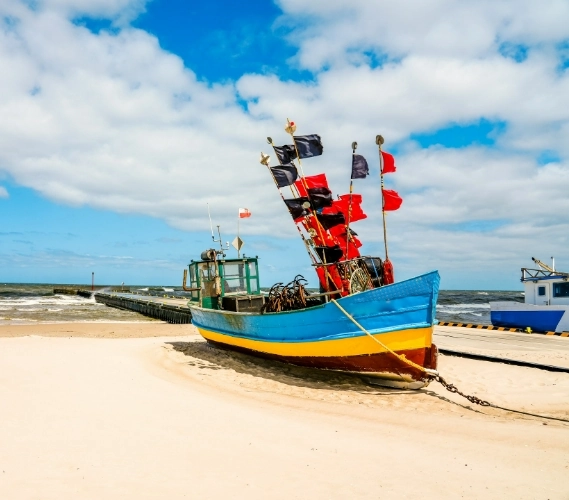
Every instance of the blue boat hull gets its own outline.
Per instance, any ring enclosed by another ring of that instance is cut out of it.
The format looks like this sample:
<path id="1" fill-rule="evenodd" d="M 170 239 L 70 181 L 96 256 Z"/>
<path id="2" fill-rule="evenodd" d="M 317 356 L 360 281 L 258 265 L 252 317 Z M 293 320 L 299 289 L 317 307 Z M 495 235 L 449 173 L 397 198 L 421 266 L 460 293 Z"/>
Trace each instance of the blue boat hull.
<path id="1" fill-rule="evenodd" d="M 556 331 L 561 332 L 567 323 L 566 317 L 569 317 L 569 306 L 560 306 L 546 305 L 540 306 L 511 302 L 493 302 L 491 305 L 491 321 L 493 325 L 499 327 L 514 328 L 522 330 L 529 328 L 533 331 L 541 332 Z"/>
<path id="2" fill-rule="evenodd" d="M 440 278 L 436 271 L 412 279 L 341 298 L 337 302 L 349 315 L 368 332 L 363 331 L 339 308 L 332 302 L 303 310 L 264 314 L 235 312 L 201 308 L 190 303 L 192 322 L 208 341 L 234 349 L 246 351 L 261 356 L 307 366 L 364 373 L 396 381 L 412 382 L 425 379 L 425 373 L 401 361 L 388 350 L 404 355 L 411 361 L 427 368 L 436 368 L 436 349 L 432 344 L 432 333 L 435 320 L 435 311 Z"/>

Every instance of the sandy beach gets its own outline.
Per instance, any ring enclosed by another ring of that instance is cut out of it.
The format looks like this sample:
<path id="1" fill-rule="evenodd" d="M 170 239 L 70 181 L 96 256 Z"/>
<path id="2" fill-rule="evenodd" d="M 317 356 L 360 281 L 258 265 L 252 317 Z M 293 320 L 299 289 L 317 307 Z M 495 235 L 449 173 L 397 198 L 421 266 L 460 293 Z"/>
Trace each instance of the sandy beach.
<path id="1" fill-rule="evenodd" d="M 476 406 L 434 384 L 421 391 L 390 390 L 368 385 L 356 377 L 308 370 L 208 347 L 192 326 L 149 323 L 73 323 L 0 326 L 0 394 L 3 402 L 0 420 L 0 499 L 127 498 L 506 498 L 569 499 L 569 424 Z M 508 408 L 569 419 L 569 374 L 442 356 L 439 372 L 462 391 Z"/>

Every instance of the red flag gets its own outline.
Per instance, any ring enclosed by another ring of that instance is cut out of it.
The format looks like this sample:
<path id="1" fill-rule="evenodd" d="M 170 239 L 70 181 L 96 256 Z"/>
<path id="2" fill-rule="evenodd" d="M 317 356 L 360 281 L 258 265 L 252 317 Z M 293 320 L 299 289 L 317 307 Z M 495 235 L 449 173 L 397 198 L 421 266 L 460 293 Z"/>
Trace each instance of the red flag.
<path id="1" fill-rule="evenodd" d="M 325 174 L 316 174 L 318 175 L 308 176 L 304 177 L 304 183 L 302 179 L 298 179 L 295 183 L 300 196 L 307 196 L 305 185 L 305 182 L 308 189 L 323 187 L 328 188 L 327 178 Z"/>
<path id="2" fill-rule="evenodd" d="M 239 208 L 239 218 L 247 218 L 251 216 L 251 212 L 246 208 Z"/>
<path id="3" fill-rule="evenodd" d="M 393 211 L 399 209 L 403 201 L 396 191 L 392 190 L 387 190 L 382 190 L 383 200 L 383 211 Z"/>
<path id="4" fill-rule="evenodd" d="M 348 220 L 348 214 L 350 210 L 350 194 L 345 195 L 341 195 L 339 200 L 334 200 L 331 207 L 326 207 L 321 212 L 326 214 L 342 212 L 344 215 L 347 222 Z M 362 197 L 360 194 L 353 194 L 352 196 L 351 211 L 349 219 L 351 223 L 367 218 L 367 216 L 363 211 L 361 207 Z"/>
<path id="5" fill-rule="evenodd" d="M 396 171 L 395 161 L 394 157 L 391 154 L 381 151 L 381 153 L 383 161 L 383 165 L 382 174 L 391 173 L 397 172 Z"/>
<path id="6" fill-rule="evenodd" d="M 385 259 L 383 263 L 383 284 L 386 285 L 394 283 L 394 273 L 393 266 L 390 260 L 389 259 Z"/>
<path id="7" fill-rule="evenodd" d="M 351 240 L 347 241 L 339 236 L 338 239 L 340 242 L 340 247 L 344 253 L 342 260 L 347 260 L 355 258 L 360 257 L 360 253 L 356 244 Z"/>

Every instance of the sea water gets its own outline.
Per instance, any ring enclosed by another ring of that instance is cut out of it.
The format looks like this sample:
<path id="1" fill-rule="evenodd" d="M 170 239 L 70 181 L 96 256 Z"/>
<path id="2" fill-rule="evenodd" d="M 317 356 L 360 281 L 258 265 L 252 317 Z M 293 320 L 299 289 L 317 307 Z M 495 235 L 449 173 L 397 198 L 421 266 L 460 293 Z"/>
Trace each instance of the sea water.
<path id="1" fill-rule="evenodd" d="M 445 322 L 490 325 L 490 302 L 497 301 L 507 301 L 524 302 L 524 294 L 520 291 L 482 291 L 440 290 L 436 310 L 436 317 L 439 322 Z"/>
<path id="2" fill-rule="evenodd" d="M 96 302 L 94 298 L 84 298 L 76 295 L 54 294 L 54 288 L 62 288 L 62 285 L 44 284 L 0 284 L 0 324 L 25 324 L 47 322 L 119 322 L 153 321 L 148 318 L 134 312 L 112 308 Z M 460 291 L 442 290 L 439 294 L 436 310 L 436 319 L 442 322 L 468 323 L 490 325 L 490 301 L 524 301 L 523 291 Z M 131 291 L 144 295 L 188 297 L 182 288 L 169 286 L 161 287 L 140 285 L 127 287 Z M 64 287 L 89 289 L 85 286 L 66 286 Z"/>
<path id="3" fill-rule="evenodd" d="M 130 322 L 147 321 L 151 319 L 136 313 L 108 307 L 95 301 L 94 297 L 90 298 L 84 298 L 77 295 L 61 294 L 54 294 L 54 288 L 73 288 L 68 286 L 41 284 L 0 284 L 0 324 L 22 324 L 72 322 Z M 76 289 L 88 287 L 77 286 Z"/>

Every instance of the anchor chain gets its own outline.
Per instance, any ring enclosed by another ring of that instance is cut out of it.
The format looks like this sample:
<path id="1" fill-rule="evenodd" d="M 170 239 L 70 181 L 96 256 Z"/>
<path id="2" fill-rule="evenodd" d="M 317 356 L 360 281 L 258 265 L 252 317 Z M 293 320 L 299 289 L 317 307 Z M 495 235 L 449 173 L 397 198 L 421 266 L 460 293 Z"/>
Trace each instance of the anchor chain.
<path id="1" fill-rule="evenodd" d="M 447 382 L 444 378 L 437 374 L 430 379 L 438 382 L 450 392 L 452 393 L 456 393 L 463 397 L 472 403 L 482 406 L 495 406 L 487 401 L 481 399 L 475 396 L 465 394 L 459 390 L 456 386 L 452 384 Z"/>
<path id="2" fill-rule="evenodd" d="M 523 415 L 567 423 L 569 423 L 569 419 L 562 418 L 533 413 L 500 406 L 481 399 L 475 396 L 465 394 L 458 390 L 458 388 L 452 384 L 448 383 L 444 378 L 437 374 L 430 377 L 430 379 L 438 382 L 450 392 L 458 394 L 472 403 L 485 407 L 489 407 Z"/>

